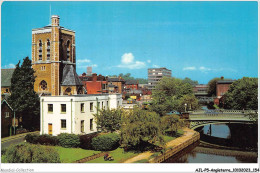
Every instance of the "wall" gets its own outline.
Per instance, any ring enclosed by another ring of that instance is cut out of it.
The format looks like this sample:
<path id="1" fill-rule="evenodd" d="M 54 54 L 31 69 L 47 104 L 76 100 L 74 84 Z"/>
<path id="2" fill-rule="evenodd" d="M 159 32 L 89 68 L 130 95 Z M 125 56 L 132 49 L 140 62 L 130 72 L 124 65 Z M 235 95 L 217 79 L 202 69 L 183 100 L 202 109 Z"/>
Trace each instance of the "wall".
<path id="1" fill-rule="evenodd" d="M 98 94 L 94 95 L 85 95 L 63 96 L 44 96 L 40 97 L 41 101 L 41 125 L 40 134 L 48 134 L 48 124 L 52 122 L 53 135 L 57 135 L 61 133 L 65 133 L 84 134 L 92 133 L 97 131 L 97 127 L 94 118 L 93 114 L 97 113 L 97 102 L 100 102 L 100 108 L 102 107 L 107 108 L 108 107 L 112 109 L 122 105 L 122 94 L 114 94 L 110 95 L 106 94 Z M 61 119 L 66 119 L 66 129 L 61 129 Z M 61 113 L 61 104 L 66 104 L 66 113 Z M 48 104 L 53 104 L 53 112 L 51 113 L 48 112 Z M 81 132 L 81 121 L 84 120 L 84 133 Z M 90 130 L 90 119 L 93 119 L 93 130 Z M 84 110 L 85 111 L 81 112 L 81 103 L 84 103 Z M 91 101 L 93 104 L 93 111 L 90 111 L 90 105 Z"/>
<path id="2" fill-rule="evenodd" d="M 217 84 L 217 89 L 216 93 L 218 98 L 222 97 L 228 90 L 231 84 Z"/>
<path id="3" fill-rule="evenodd" d="M 12 121 L 13 113 L 10 108 L 9 108 L 5 102 L 3 102 L 3 104 L 1 106 L 1 137 L 6 137 L 10 135 L 10 126 L 12 126 Z M 5 116 L 5 112 L 9 112 L 9 116 L 7 119 Z M 13 128 L 12 129 L 13 131 Z"/>

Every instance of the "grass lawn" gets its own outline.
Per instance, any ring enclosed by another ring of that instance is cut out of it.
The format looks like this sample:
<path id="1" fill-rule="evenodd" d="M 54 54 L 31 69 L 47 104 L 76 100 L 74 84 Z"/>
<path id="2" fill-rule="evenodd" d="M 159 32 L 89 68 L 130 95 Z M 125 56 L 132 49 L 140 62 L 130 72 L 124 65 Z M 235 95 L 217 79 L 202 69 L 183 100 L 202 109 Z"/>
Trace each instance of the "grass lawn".
<path id="1" fill-rule="evenodd" d="M 108 154 L 114 158 L 114 160 L 112 161 L 104 161 L 104 158 L 103 157 L 99 157 L 99 158 L 86 162 L 87 163 L 119 163 L 124 161 L 130 158 L 139 154 L 140 153 L 136 153 L 129 151 L 131 152 L 124 152 L 124 149 L 122 148 L 117 148 L 116 150 L 110 151 L 110 154 Z"/>
<path id="2" fill-rule="evenodd" d="M 100 151 L 88 150 L 83 149 L 79 148 L 66 148 L 59 146 L 54 146 L 54 147 L 58 152 L 60 156 L 60 159 L 62 163 L 72 163 L 74 161 L 90 156 L 95 154 L 100 153 Z"/>

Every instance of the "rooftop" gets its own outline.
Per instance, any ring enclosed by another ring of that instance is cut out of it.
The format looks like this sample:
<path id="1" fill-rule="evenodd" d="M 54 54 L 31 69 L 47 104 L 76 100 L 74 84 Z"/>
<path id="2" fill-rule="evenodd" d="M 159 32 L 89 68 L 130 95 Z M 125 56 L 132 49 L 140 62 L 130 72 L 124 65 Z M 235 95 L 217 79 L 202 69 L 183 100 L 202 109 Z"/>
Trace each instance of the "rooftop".
<path id="1" fill-rule="evenodd" d="M 1 87 L 10 87 L 11 85 L 11 81 L 12 75 L 15 69 L 13 68 L 11 69 L 1 69 Z"/>
<path id="2" fill-rule="evenodd" d="M 234 82 L 236 80 L 221 80 L 217 81 L 217 84 L 230 84 Z"/>
<path id="3" fill-rule="evenodd" d="M 64 67 L 63 71 L 63 75 L 62 78 L 61 86 L 78 86 L 83 85 L 80 79 L 77 74 L 73 65 L 68 64 Z"/>

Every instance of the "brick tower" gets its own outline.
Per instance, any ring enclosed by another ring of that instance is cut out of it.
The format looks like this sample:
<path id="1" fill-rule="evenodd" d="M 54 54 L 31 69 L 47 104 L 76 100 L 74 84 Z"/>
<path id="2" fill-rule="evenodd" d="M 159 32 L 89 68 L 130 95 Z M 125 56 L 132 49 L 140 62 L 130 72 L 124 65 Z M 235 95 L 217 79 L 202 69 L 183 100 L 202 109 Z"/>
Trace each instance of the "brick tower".
<path id="1" fill-rule="evenodd" d="M 32 66 L 35 71 L 36 78 L 34 86 L 34 90 L 39 94 L 50 95 L 63 95 L 62 90 L 66 90 L 66 87 L 71 87 L 76 88 L 74 92 L 69 94 L 77 94 L 78 90 L 80 90 L 82 85 L 80 80 L 74 78 L 78 78 L 78 77 L 75 71 L 76 66 L 75 62 L 75 32 L 60 26 L 59 23 L 59 16 L 53 15 L 51 18 L 51 25 L 46 26 L 42 28 L 32 29 Z M 75 79 L 69 79 L 64 72 L 65 67 L 71 71 L 70 76 L 71 74 L 75 75 L 69 77 Z M 62 80 L 63 82 L 65 77 L 67 81 L 75 81 L 70 83 L 66 82 L 66 86 L 62 84 Z"/>

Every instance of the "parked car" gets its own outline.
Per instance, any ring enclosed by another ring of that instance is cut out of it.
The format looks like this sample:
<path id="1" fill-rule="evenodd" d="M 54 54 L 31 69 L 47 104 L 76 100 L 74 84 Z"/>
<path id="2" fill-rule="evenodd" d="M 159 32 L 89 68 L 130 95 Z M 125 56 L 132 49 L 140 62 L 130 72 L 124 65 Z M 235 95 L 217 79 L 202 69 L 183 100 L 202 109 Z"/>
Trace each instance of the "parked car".
<path id="1" fill-rule="evenodd" d="M 127 104 L 131 104 L 136 103 L 136 100 L 131 98 L 128 98 L 127 100 Z"/>
<path id="2" fill-rule="evenodd" d="M 180 113 L 178 111 L 174 110 L 172 111 L 171 111 L 165 114 L 168 115 L 172 115 L 173 114 L 180 115 Z"/>

